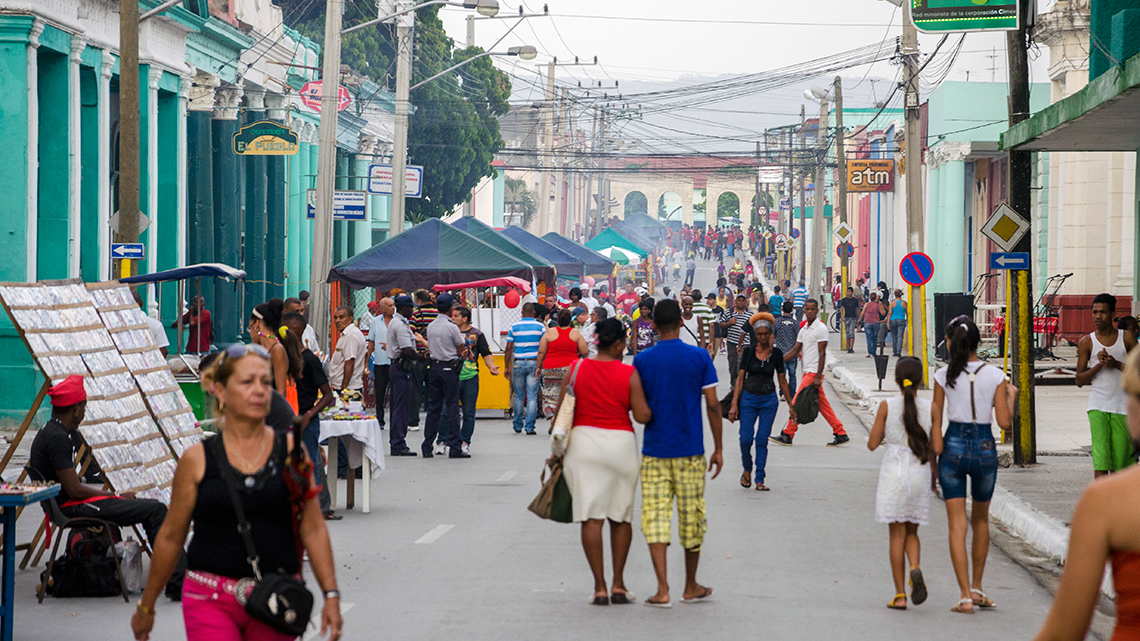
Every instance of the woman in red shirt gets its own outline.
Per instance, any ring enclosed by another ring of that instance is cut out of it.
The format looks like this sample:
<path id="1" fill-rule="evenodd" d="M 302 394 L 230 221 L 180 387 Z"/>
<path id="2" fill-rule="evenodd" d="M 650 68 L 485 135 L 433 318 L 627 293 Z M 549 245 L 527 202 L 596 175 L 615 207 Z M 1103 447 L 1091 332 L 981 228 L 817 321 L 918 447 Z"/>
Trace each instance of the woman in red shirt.
<path id="1" fill-rule="evenodd" d="M 579 362 L 563 382 L 558 401 L 560 406 L 568 384 L 573 378 L 575 402 L 573 426 L 566 438 L 569 444 L 565 453 L 563 472 L 573 498 L 573 521 L 582 523 L 582 544 L 595 581 L 594 592 L 590 599 L 593 605 L 624 604 L 632 603 L 635 597 L 626 589 L 623 576 L 624 566 L 632 540 L 632 516 L 640 465 L 640 457 L 630 415 L 641 424 L 648 422 L 651 416 L 639 376 L 633 366 L 621 362 L 626 346 L 626 329 L 620 321 L 610 318 L 597 323 L 596 333 L 598 345 L 597 356 Z M 615 565 L 612 584 L 608 590 L 604 574 L 603 523 L 608 519 L 610 523 L 612 553 Z"/>
<path id="2" fill-rule="evenodd" d="M 588 347 L 584 338 L 578 330 L 572 327 L 572 314 L 570 309 L 562 309 L 558 315 L 558 327 L 546 330 L 540 341 L 537 357 L 537 369 L 540 375 L 542 396 L 541 407 L 545 416 L 552 417 L 559 394 L 559 386 L 568 373 L 571 365 L 579 358 L 585 358 L 588 354 Z"/>

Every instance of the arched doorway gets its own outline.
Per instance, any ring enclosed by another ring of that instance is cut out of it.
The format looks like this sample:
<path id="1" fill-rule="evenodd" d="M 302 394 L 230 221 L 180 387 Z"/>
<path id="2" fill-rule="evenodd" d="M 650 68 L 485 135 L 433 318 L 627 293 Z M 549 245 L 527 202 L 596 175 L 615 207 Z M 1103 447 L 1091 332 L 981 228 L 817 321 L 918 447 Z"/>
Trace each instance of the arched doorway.
<path id="1" fill-rule="evenodd" d="M 625 198 L 624 203 L 624 217 L 628 217 L 632 214 L 640 212 L 645 213 L 649 213 L 648 204 L 648 200 L 644 193 L 635 190 L 628 193 Z"/>
<path id="2" fill-rule="evenodd" d="M 706 224 L 706 218 L 707 204 L 706 199 L 707 193 L 707 189 L 693 189 L 693 226 L 700 228 L 704 228 Z"/>
<path id="3" fill-rule="evenodd" d="M 727 191 L 722 193 L 717 197 L 716 210 L 718 219 L 728 219 L 728 218 L 740 220 L 740 198 L 733 192 Z"/>
<path id="4" fill-rule="evenodd" d="M 657 209 L 657 218 L 662 222 L 682 220 L 683 202 L 679 194 L 673 191 L 665 191 L 659 198 Z"/>

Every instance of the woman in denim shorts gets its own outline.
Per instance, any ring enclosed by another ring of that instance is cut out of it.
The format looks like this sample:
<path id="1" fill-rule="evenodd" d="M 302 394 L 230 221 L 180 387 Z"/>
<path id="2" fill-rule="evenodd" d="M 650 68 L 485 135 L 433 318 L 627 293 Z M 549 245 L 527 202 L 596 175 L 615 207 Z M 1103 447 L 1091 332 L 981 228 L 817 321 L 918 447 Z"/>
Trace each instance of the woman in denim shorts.
<path id="1" fill-rule="evenodd" d="M 976 353 L 980 338 L 978 327 L 966 316 L 960 316 L 949 323 L 947 331 L 950 355 L 948 365 L 936 371 L 932 412 L 933 430 L 941 429 L 945 407 L 947 426 L 943 436 L 944 445 L 938 464 L 938 476 L 947 509 L 952 562 L 961 592 L 961 598 L 952 611 L 973 614 L 975 607 L 992 608 L 996 605 L 982 592 L 982 580 L 989 547 L 988 512 L 996 481 L 998 458 L 991 423 L 994 418 L 1002 429 L 1009 429 L 1017 389 L 1007 381 L 1001 369 L 980 361 Z M 966 535 L 969 525 L 973 530 L 972 552 L 973 572 L 971 576 L 966 545 Z M 968 518 L 966 509 L 967 480 L 973 504 Z"/>

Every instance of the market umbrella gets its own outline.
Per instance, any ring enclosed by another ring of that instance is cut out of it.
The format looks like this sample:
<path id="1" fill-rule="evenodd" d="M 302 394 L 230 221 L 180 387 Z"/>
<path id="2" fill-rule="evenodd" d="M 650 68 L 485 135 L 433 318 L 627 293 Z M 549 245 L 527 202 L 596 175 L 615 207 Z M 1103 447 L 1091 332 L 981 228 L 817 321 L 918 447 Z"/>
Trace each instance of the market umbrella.
<path id="1" fill-rule="evenodd" d="M 636 253 L 618 246 L 613 246 L 602 250 L 602 254 L 607 256 L 618 263 L 624 265 L 635 265 L 640 262 L 640 258 Z"/>
<path id="2" fill-rule="evenodd" d="M 631 251 L 642 257 L 647 257 L 653 246 L 643 247 L 622 233 L 612 228 L 607 228 L 585 244 L 587 248 L 604 253 L 601 251 L 608 247 L 617 246 Z"/>

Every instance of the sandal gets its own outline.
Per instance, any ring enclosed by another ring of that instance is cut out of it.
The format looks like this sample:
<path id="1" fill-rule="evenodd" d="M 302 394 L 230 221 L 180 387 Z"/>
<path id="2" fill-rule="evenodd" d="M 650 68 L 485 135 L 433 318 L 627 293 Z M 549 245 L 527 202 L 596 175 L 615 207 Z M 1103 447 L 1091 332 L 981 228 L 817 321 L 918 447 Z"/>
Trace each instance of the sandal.
<path id="1" fill-rule="evenodd" d="M 973 614 L 975 611 L 972 606 L 971 610 L 966 610 L 961 607 L 966 604 L 970 604 L 973 606 L 973 600 L 970 598 L 963 598 L 953 607 L 951 609 L 952 612 L 969 614 Z"/>
<path id="2" fill-rule="evenodd" d="M 898 610 L 907 610 L 906 597 L 905 593 L 901 593 L 896 595 L 892 601 L 887 604 L 887 608 Z M 901 598 L 903 602 L 902 605 L 896 605 Z"/>
<path id="3" fill-rule="evenodd" d="M 742 475 L 740 479 L 740 486 L 746 489 L 751 486 L 751 471 L 745 471 Z"/>
<path id="4" fill-rule="evenodd" d="M 588 602 L 592 605 L 603 606 L 608 606 L 610 603 L 610 599 L 608 595 L 591 595 Z"/>
<path id="5" fill-rule="evenodd" d="M 693 604 L 708 601 L 712 595 L 713 589 L 703 585 L 703 591 L 700 595 L 689 598 L 681 598 L 681 604 Z"/>
<path id="6" fill-rule="evenodd" d="M 616 591 L 611 593 L 610 599 L 610 603 L 615 605 L 635 603 L 636 596 L 631 592 L 627 591 L 618 592 Z"/>
<path id="7" fill-rule="evenodd" d="M 989 599 L 983 591 L 979 589 L 970 589 L 971 593 L 975 594 L 981 597 L 981 600 L 971 599 L 974 605 L 986 609 L 992 609 L 996 608 L 996 603 Z"/>
<path id="8" fill-rule="evenodd" d="M 642 602 L 645 606 L 650 607 L 662 609 L 670 609 L 674 606 L 671 601 L 657 602 L 659 601 L 652 601 L 650 598 Z"/>
<path id="9" fill-rule="evenodd" d="M 927 599 L 928 593 L 925 584 L 922 572 L 920 568 L 913 568 L 910 573 L 910 583 L 912 588 L 911 597 L 911 601 L 916 605 L 920 605 Z"/>
<path id="10" fill-rule="evenodd" d="M 758 491 L 770 491 L 770 488 L 765 485 L 761 482 L 757 482 L 756 485 L 755 490 Z"/>

